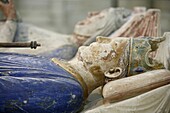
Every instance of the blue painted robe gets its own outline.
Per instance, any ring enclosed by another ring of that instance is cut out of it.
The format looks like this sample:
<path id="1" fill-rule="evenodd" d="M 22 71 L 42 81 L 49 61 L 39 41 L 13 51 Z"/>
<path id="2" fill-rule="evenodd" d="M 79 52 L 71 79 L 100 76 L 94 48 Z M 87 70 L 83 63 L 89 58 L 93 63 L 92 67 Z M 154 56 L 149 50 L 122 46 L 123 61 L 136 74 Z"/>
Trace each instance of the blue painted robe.
<path id="1" fill-rule="evenodd" d="M 50 60 L 46 58 L 35 56 L 19 54 L 5 53 L 0 53 L 0 113 L 66 113 L 77 112 L 81 108 L 83 100 L 83 90 L 81 86 L 75 78 L 71 74 L 67 72 L 63 69 L 55 64 Z"/>
<path id="2" fill-rule="evenodd" d="M 64 45 L 52 51 L 50 51 L 43 53 L 42 53 L 38 55 L 43 56 L 49 58 L 55 58 L 62 59 L 68 61 L 70 60 L 76 55 L 78 48 L 77 46 L 72 44 L 73 45 Z"/>

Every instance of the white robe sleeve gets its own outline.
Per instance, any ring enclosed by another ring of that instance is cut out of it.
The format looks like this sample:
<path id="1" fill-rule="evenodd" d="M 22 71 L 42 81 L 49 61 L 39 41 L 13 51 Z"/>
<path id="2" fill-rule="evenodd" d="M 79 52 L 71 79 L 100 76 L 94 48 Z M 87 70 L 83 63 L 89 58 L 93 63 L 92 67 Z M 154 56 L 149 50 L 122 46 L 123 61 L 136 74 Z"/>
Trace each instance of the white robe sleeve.
<path id="1" fill-rule="evenodd" d="M 14 38 L 16 32 L 17 26 L 17 22 L 15 21 L 9 20 L 5 21 L 7 22 L 1 23 L 0 28 L 0 42 L 12 42 Z"/>
<path id="2" fill-rule="evenodd" d="M 170 83 L 169 85 L 163 86 L 154 90 L 148 92 L 138 96 L 122 101 L 115 103 L 104 105 L 102 105 L 98 107 L 91 110 L 86 111 L 85 113 L 170 113 Z"/>

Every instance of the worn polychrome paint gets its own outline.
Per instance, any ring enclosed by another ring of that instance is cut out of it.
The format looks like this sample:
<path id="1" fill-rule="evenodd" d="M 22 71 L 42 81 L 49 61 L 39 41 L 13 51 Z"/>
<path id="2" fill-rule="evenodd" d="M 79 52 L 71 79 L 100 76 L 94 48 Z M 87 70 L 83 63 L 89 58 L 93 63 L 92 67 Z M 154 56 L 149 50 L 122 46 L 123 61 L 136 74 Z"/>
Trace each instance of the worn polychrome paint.
<path id="1" fill-rule="evenodd" d="M 162 69 L 164 68 L 163 64 L 154 59 L 154 57 L 159 46 L 159 42 L 160 43 L 165 40 L 163 37 L 155 38 L 146 37 L 144 38 L 137 38 L 135 39 L 131 38 L 131 43 L 129 59 L 129 65 L 128 76 L 139 74 L 144 72 L 153 70 L 158 69 Z"/>
<path id="2" fill-rule="evenodd" d="M 58 113 L 60 112 L 69 113 L 78 111 L 81 107 L 83 100 L 83 91 L 81 85 L 75 79 L 72 75 L 61 68 L 48 59 L 40 57 L 34 56 L 17 54 L 5 53 L 0 53 L 0 108 L 0 112 L 3 113 Z"/>
<path id="3" fill-rule="evenodd" d="M 141 36 L 155 37 L 159 37 L 161 35 L 160 30 L 160 10 L 158 9 L 149 9 L 145 12 L 134 14 L 133 14 L 129 20 L 123 25 L 122 25 L 120 29 L 119 29 L 110 36 L 110 37 L 114 38 L 119 37 L 135 37 L 133 38 Z"/>

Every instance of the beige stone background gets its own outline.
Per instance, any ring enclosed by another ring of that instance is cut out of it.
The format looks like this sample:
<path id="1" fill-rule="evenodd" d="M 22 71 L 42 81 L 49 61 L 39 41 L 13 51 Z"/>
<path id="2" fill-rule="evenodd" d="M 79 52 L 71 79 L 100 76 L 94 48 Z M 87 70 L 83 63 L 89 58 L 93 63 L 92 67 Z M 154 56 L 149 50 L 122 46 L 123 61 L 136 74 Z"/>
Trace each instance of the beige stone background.
<path id="1" fill-rule="evenodd" d="M 131 9 L 135 6 L 145 6 L 148 8 L 157 8 L 161 9 L 162 13 L 161 14 L 161 23 L 162 31 L 170 31 L 170 0 L 14 0 L 17 9 L 24 22 L 33 24 L 42 28 L 43 28 L 57 32 L 61 33 L 68 34 L 72 33 L 73 31 L 74 26 L 77 21 L 81 20 L 86 17 L 87 13 L 90 11 L 96 11 L 101 10 L 105 8 L 111 7 L 125 7 Z"/>

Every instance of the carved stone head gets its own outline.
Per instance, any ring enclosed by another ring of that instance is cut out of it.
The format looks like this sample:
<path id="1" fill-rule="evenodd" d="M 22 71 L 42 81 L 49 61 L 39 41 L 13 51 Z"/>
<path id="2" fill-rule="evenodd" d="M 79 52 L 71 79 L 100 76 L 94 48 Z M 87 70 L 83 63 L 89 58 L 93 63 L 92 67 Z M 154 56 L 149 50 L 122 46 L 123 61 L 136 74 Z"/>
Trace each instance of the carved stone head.
<path id="1" fill-rule="evenodd" d="M 123 8 L 109 8 L 104 10 L 103 10 L 99 12 L 90 12 L 87 17 L 87 18 L 83 20 L 78 22 L 75 26 L 74 30 L 74 34 L 72 38 L 72 40 L 73 42 L 79 44 L 77 45 L 82 45 L 86 40 L 92 37 L 96 38 L 96 36 L 101 36 L 99 35 L 105 36 L 109 35 L 112 32 L 116 30 L 122 26 L 127 20 L 131 14 L 131 11 L 128 10 Z"/>
<path id="2" fill-rule="evenodd" d="M 162 38 L 152 38 L 148 37 L 134 38 L 118 38 L 110 39 L 103 37 L 98 37 L 96 42 L 91 44 L 90 46 L 83 46 L 79 48 L 78 54 L 77 56 L 78 60 L 83 62 L 83 66 L 88 70 L 94 75 L 93 71 L 98 72 L 103 73 L 105 73 L 105 76 L 109 78 L 114 79 L 120 78 L 126 76 L 130 76 L 132 75 L 141 73 L 150 70 L 163 68 L 163 65 L 154 60 L 153 54 L 158 48 L 160 42 L 164 41 L 164 39 Z M 97 74 L 99 75 L 100 74 L 96 73 L 97 76 Z"/>
<path id="3" fill-rule="evenodd" d="M 113 70 L 119 69 L 121 70 L 117 70 L 118 71 L 124 72 L 120 74 L 122 74 L 126 71 L 128 64 L 127 60 L 128 61 L 129 43 L 129 39 L 127 38 L 120 38 L 110 39 L 103 37 L 98 37 L 96 42 L 93 43 L 88 46 L 83 46 L 79 48 L 78 54 L 77 56 L 78 60 L 82 61 L 84 66 L 86 69 L 91 71 L 93 75 L 94 67 L 99 67 L 94 69 L 97 69 L 99 73 L 100 72 L 104 74 L 106 72 L 110 70 Z M 118 68 L 119 67 L 121 68 Z"/>

